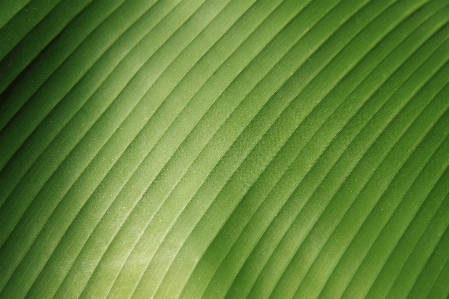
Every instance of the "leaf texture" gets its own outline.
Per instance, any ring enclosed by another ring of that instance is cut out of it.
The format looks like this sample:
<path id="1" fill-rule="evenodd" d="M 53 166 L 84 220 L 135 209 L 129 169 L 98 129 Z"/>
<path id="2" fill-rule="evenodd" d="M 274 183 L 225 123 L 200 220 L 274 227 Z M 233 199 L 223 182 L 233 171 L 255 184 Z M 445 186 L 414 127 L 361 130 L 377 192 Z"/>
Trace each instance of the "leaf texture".
<path id="1" fill-rule="evenodd" d="M 448 298 L 449 292 L 449 3 L 445 0 L 4 0 L 0 2 L 0 298 L 415 298 Z"/>

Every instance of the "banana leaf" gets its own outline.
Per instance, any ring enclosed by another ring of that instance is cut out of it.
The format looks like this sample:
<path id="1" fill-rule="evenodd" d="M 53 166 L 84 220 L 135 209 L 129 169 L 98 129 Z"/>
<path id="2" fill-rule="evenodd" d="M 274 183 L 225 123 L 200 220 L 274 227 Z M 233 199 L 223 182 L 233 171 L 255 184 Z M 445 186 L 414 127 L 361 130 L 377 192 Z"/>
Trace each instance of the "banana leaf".
<path id="1" fill-rule="evenodd" d="M 0 298 L 443 298 L 449 297 L 449 1 L 441 0 L 0 0 Z"/>

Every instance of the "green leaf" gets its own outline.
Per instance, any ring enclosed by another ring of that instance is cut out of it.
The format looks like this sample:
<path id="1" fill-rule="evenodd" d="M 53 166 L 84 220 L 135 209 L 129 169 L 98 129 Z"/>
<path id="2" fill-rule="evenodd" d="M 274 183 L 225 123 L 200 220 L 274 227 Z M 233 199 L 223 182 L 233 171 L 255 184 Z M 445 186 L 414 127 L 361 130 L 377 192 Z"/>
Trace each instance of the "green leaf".
<path id="1" fill-rule="evenodd" d="M 449 3 L 444 0 L 18 0 L 0 0 L 0 298 L 248 298 L 448 298 L 449 291 Z"/>

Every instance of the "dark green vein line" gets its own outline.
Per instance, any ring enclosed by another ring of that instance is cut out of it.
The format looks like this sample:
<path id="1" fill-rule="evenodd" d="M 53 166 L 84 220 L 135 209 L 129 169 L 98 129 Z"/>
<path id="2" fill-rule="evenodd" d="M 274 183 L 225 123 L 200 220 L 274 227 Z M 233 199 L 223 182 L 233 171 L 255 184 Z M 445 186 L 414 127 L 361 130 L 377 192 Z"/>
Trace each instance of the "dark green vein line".
<path id="1" fill-rule="evenodd" d="M 0 63 L 6 60 L 5 57 L 14 47 L 18 43 L 37 26 L 45 21 L 43 20 L 52 18 L 55 11 L 55 7 L 60 4 L 61 0 L 56 0 L 42 1 L 34 0 L 29 3 L 12 18 L 4 27 L 0 29 L 0 39 L 2 42 L 0 45 Z M 1 85 L 6 84 L 10 82 L 2 82 Z M 4 88 L 0 88 L 0 92 L 2 92 Z"/>
<path id="2" fill-rule="evenodd" d="M 0 15 L 0 29 L 18 13 L 31 1 L 29 0 L 3 0 L 1 4 L 0 5 L 0 11 L 2 12 Z"/>
<path id="3" fill-rule="evenodd" d="M 63 0 L 38 24 L 34 27 L 27 34 L 9 53 L 0 63 L 0 69 L 4 69 L 0 83 L 0 92 L 4 92 L 7 87 L 41 52 L 52 40 L 57 39 L 58 34 L 75 18 L 81 13 L 92 0 L 83 0 L 79 1 L 67 0 Z M 32 9 L 34 15 L 40 9 Z M 27 23 L 27 19 L 23 21 L 18 24 Z M 11 32 L 17 32 L 17 25 L 15 29 Z M 48 1 L 35 1 L 43 3 Z M 31 16 L 28 20 L 33 18 Z"/>
<path id="4" fill-rule="evenodd" d="M 38 53 L 34 53 L 37 49 L 45 47 L 48 42 L 45 42 L 47 34 L 52 35 L 56 35 L 64 28 L 66 19 L 63 14 L 69 14 L 68 22 L 74 17 L 76 17 L 85 5 L 87 0 L 80 1 L 81 7 L 74 6 L 72 10 L 63 7 L 58 9 L 59 5 L 45 18 L 42 23 L 34 28 L 20 44 L 16 48 L 9 52 L 8 56 L 0 62 L 0 87 L 1 92 L 15 79 L 7 77 L 18 75 L 15 73 L 22 71 L 25 66 L 21 67 L 19 71 L 14 70 L 14 65 L 24 63 L 28 64 Z M 20 130 L 21 126 L 14 126 L 10 125 L 0 131 L 0 136 L 5 137 L 10 140 L 7 146 L 0 144 L 0 149 L 2 152 L 0 164 L 2 167 L 9 159 L 14 152 L 32 131 L 34 127 L 28 128 L 28 134 L 22 135 Z M 37 109 L 31 111 L 26 120 L 30 123 L 32 123 L 33 116 L 39 112 Z M 31 52 L 32 57 L 27 61 L 26 57 L 21 57 L 22 52 Z M 63 20 L 62 24 L 52 24 L 53 18 L 57 19 L 59 18 Z M 26 126 L 23 121 L 18 123 L 25 127 Z M 14 32 L 17 30 L 8 30 L 8 32 Z M 8 39 L 8 37 L 4 37 L 1 39 Z M 16 138 L 22 140 L 17 142 Z M 13 56 L 19 55 L 18 58 Z M 7 84 L 5 87 L 1 85 Z M 42 3 L 42 1 L 35 1 Z M 33 44 L 34 41 L 37 45 Z"/>

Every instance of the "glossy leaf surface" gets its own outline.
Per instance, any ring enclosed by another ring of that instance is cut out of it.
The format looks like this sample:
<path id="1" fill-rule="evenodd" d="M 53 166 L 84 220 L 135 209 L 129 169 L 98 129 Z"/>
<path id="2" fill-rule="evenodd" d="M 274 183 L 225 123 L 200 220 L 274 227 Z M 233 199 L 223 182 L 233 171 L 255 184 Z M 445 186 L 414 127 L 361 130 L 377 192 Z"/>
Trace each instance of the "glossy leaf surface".
<path id="1" fill-rule="evenodd" d="M 32 0 L 0 0 L 0 298 L 405 298 L 446 298 L 449 294 L 449 6 L 448 0 Z"/>

